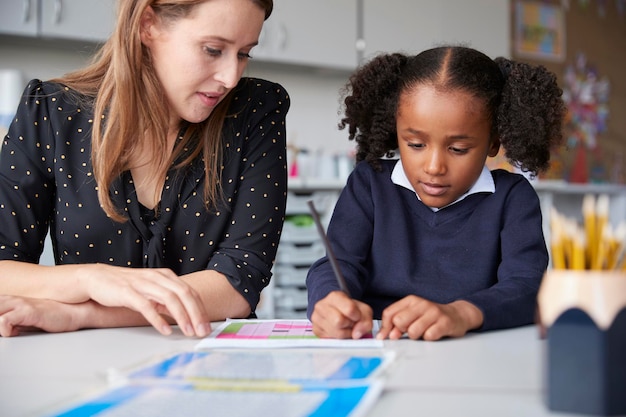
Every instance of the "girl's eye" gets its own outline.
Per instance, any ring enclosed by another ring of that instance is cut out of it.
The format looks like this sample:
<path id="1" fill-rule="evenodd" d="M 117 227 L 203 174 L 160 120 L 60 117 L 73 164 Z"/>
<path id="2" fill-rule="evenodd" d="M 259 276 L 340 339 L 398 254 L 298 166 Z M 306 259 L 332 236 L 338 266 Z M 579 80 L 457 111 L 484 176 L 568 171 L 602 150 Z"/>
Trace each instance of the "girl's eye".
<path id="1" fill-rule="evenodd" d="M 419 149 L 423 148 L 424 146 L 423 144 L 419 143 L 409 143 L 408 145 L 410 148 Z"/>
<path id="2" fill-rule="evenodd" d="M 465 154 L 469 151 L 468 149 L 460 148 L 451 147 L 450 149 L 453 153 L 461 155 Z"/>

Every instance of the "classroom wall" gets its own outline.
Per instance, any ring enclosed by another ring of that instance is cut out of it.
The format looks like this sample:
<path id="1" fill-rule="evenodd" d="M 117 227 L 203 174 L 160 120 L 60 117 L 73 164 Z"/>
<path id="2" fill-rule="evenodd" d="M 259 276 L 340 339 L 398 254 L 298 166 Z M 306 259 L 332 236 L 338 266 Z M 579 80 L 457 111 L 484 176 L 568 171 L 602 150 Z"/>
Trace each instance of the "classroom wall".
<path id="1" fill-rule="evenodd" d="M 563 179 L 574 182 L 605 182 L 626 184 L 626 107 L 626 1 L 622 0 L 559 0 L 535 1 L 525 0 L 521 3 L 529 3 L 551 5 L 562 9 L 564 20 L 564 51 L 562 59 L 539 57 L 529 57 L 520 51 L 516 44 L 519 34 L 516 30 L 517 6 L 520 1 L 512 0 L 512 57 L 527 62 L 543 65 L 557 74 L 561 86 L 568 91 L 572 91 L 572 82 L 565 77 L 568 68 L 576 74 L 577 81 L 598 87 L 598 83 L 590 82 L 590 72 L 596 77 L 608 80 L 610 88 L 607 102 L 603 102 L 598 93 L 591 93 L 596 97 L 587 106 L 588 113 L 580 109 L 570 112 L 570 122 L 566 130 L 567 140 L 564 147 L 553 155 L 553 167 L 547 177 L 551 179 Z M 573 119 L 596 116 L 600 105 L 609 112 L 605 124 L 600 120 L 599 125 L 606 126 L 606 130 L 599 132 L 595 136 L 597 140 L 597 146 L 579 146 L 588 135 L 580 132 L 580 124 Z M 580 55 L 587 59 L 583 66 L 579 60 L 577 68 L 577 59 Z"/>

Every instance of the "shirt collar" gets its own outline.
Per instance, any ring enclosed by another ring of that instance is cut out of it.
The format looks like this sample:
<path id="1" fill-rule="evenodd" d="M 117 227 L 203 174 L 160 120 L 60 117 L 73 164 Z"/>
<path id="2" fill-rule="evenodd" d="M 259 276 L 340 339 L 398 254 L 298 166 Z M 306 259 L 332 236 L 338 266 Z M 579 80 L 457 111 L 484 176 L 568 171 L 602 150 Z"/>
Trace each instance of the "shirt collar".
<path id="1" fill-rule="evenodd" d="M 456 203 L 462 200 L 466 197 L 472 194 L 484 192 L 489 193 L 495 193 L 495 185 L 490 170 L 485 166 L 484 166 L 479 177 L 470 189 L 469 191 L 462 195 L 456 200 L 448 205 L 448 206 Z M 401 186 L 410 190 L 416 194 L 417 198 L 421 200 L 408 179 L 403 168 L 402 161 L 403 160 L 399 159 L 395 165 L 391 175 L 391 179 L 394 184 Z M 430 207 L 434 212 L 441 209 Z"/>

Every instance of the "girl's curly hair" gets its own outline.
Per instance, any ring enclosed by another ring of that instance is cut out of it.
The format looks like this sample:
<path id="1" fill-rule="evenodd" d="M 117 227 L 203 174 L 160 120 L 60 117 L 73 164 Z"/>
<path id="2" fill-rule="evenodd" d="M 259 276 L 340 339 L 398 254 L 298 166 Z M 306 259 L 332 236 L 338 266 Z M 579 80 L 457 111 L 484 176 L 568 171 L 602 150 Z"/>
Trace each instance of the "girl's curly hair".
<path id="1" fill-rule="evenodd" d="M 380 169 L 379 158 L 392 155 L 397 146 L 396 118 L 400 96 L 419 85 L 430 85 L 445 91 L 463 91 L 483 100 L 492 122 L 492 135 L 499 140 L 510 163 L 534 175 L 549 167 L 550 150 L 562 142 L 562 125 L 565 109 L 562 94 L 555 75 L 542 66 L 534 66 L 502 58 L 492 59 L 475 49 L 459 46 L 443 46 L 427 50 L 415 56 L 408 56 L 400 53 L 384 54 L 377 56 L 357 70 L 350 78 L 343 92 L 345 113 L 339 124 L 340 129 L 348 128 L 349 138 L 357 143 L 357 161 L 365 160 L 376 169 Z"/>

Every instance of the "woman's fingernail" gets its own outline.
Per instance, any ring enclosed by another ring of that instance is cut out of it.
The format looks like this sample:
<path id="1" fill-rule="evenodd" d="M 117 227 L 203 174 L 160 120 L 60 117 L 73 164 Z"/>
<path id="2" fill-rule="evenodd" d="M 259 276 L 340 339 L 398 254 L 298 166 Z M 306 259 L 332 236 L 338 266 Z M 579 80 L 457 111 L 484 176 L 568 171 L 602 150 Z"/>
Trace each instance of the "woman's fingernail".
<path id="1" fill-rule="evenodd" d="M 164 324 L 161 329 L 162 330 L 162 334 L 166 335 L 170 335 L 172 332 L 172 330 L 170 326 L 166 324 Z"/>
<path id="2" fill-rule="evenodd" d="M 186 324 L 184 328 L 184 331 L 185 335 L 190 336 L 194 335 L 194 329 L 192 325 L 190 324 Z"/>
<path id="3" fill-rule="evenodd" d="M 210 332 L 210 325 L 209 325 L 205 323 L 202 323 L 197 326 L 197 335 L 203 337 L 209 334 Z"/>

